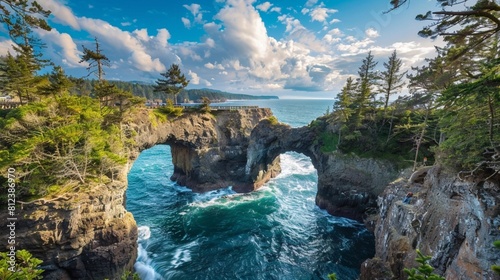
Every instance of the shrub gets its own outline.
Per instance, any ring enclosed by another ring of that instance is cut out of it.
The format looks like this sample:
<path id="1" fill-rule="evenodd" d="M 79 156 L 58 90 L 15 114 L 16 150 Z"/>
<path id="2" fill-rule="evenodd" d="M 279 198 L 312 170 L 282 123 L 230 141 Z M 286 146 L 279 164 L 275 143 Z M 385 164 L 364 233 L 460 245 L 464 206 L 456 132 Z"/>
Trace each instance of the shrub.
<path id="1" fill-rule="evenodd" d="M 279 123 L 278 119 L 274 116 L 271 116 L 266 119 L 270 122 L 271 125 L 275 125 L 279 124 Z"/>
<path id="2" fill-rule="evenodd" d="M 178 117 L 182 116 L 183 112 L 183 108 L 174 106 L 172 100 L 168 99 L 167 101 L 167 105 L 165 106 L 160 107 L 156 109 L 155 110 L 160 113 L 164 114 L 168 116 Z"/>
<path id="3" fill-rule="evenodd" d="M 33 257 L 28 251 L 24 250 L 18 250 L 15 257 L 16 261 L 13 267 L 10 262 L 11 260 L 7 253 L 0 253 L 0 279 L 19 280 L 27 280 L 42 279 L 43 270 L 38 268 L 42 261 L 38 259 Z"/>
<path id="4" fill-rule="evenodd" d="M 409 269 L 405 268 L 404 271 L 409 275 L 408 280 L 422 280 L 426 279 L 431 280 L 445 280 L 445 278 L 433 273 L 434 269 L 431 265 L 428 264 L 428 262 L 431 258 L 430 256 L 426 256 L 421 253 L 419 249 L 416 250 L 418 257 L 417 255 L 416 261 L 420 264 L 418 268 L 413 268 Z"/>

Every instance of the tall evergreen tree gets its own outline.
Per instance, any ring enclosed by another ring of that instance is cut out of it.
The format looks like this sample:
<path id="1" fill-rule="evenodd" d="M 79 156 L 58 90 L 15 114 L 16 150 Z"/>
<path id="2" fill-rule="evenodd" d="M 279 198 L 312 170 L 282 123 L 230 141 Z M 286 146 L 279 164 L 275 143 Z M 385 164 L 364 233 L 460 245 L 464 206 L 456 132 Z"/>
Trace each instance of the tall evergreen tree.
<path id="1" fill-rule="evenodd" d="M 353 124 L 355 128 L 360 127 L 364 118 L 364 115 L 367 111 L 368 106 L 369 108 L 370 99 L 375 97 L 375 93 L 373 88 L 376 83 L 378 76 L 374 69 L 378 63 L 374 61 L 374 57 L 370 51 L 365 59 L 363 59 L 362 64 L 358 70 L 359 78 L 358 77 L 357 95 L 355 99 L 355 103 L 356 107 L 353 117 Z"/>
<path id="2" fill-rule="evenodd" d="M 97 36 L 95 39 L 95 50 L 88 49 L 83 45 L 83 54 L 81 58 L 80 63 L 87 62 L 88 64 L 87 70 L 89 71 L 89 75 L 95 74 L 99 81 L 104 80 L 105 73 L 103 67 L 105 66 L 109 67 L 110 66 L 108 57 L 103 54 L 98 41 Z"/>
<path id="3" fill-rule="evenodd" d="M 416 20 L 428 20 L 432 22 L 430 25 L 422 29 L 419 33 L 420 36 L 435 38 L 442 35 L 446 41 L 461 45 L 461 49 L 454 54 L 456 58 L 487 43 L 487 41 L 495 36 L 500 30 L 500 4 L 494 0 L 477 0 L 473 1 L 461 0 L 436 0 L 441 8 L 436 11 L 429 11 L 424 14 L 417 15 Z M 396 9 L 409 2 L 409 0 L 390 0 L 390 4 L 394 7 L 390 10 Z M 469 5 L 463 5 L 465 1 Z"/>
<path id="4" fill-rule="evenodd" d="M 398 58 L 396 50 L 395 49 L 389 58 L 388 62 L 383 64 L 385 69 L 386 70 L 381 72 L 381 91 L 384 95 L 385 100 L 384 105 L 384 117 L 386 114 L 386 110 L 388 106 L 390 96 L 398 92 L 403 88 L 405 84 L 403 81 L 404 76 L 406 75 L 407 71 L 400 73 L 400 71 L 402 64 L 402 60 Z"/>
<path id="5" fill-rule="evenodd" d="M 351 116 L 353 112 L 353 102 L 354 102 L 356 86 L 352 77 L 348 77 L 344 86 L 341 90 L 336 99 L 333 106 L 334 111 L 337 112 L 338 118 L 343 123 L 347 122 Z"/>
<path id="6" fill-rule="evenodd" d="M 49 85 L 41 86 L 40 93 L 47 96 L 51 95 L 56 96 L 61 96 L 68 93 L 70 89 L 74 84 L 65 74 L 63 69 L 59 66 L 54 66 L 53 70 L 48 76 Z"/>
<path id="7" fill-rule="evenodd" d="M 498 173 L 500 169 L 498 163 L 500 156 L 500 125 L 497 114 L 500 109 L 500 57 L 498 38 L 488 40 L 490 47 L 482 49 L 482 59 L 475 60 L 479 70 L 467 80 L 461 79 L 459 83 L 455 82 L 447 87 L 438 98 L 438 104 L 446 109 L 441 120 L 441 125 L 446 137 L 439 149 L 444 162 L 455 167 L 473 169 L 478 164 Z"/>
<path id="8" fill-rule="evenodd" d="M 50 31 L 51 27 L 47 23 L 45 19 L 50 15 L 50 11 L 44 9 L 37 1 L 21 0 L 0 0 L 0 23 L 4 25 L 8 31 L 11 38 L 15 41 L 24 30 L 24 29 L 39 28 Z"/>
<path id="9" fill-rule="evenodd" d="M 165 93 L 168 100 L 168 95 L 173 95 L 174 99 L 174 103 L 177 104 L 176 95 L 189 84 L 189 80 L 187 80 L 177 64 L 172 64 L 168 70 L 164 73 L 159 74 L 166 79 L 158 79 L 154 88 L 154 91 L 157 92 Z"/>
<path id="10" fill-rule="evenodd" d="M 39 39 L 35 38 L 28 23 L 23 22 L 24 18 L 17 14 L 9 16 L 15 18 L 16 22 L 12 23 L 7 19 L 7 27 L 16 28 L 9 31 L 14 42 L 13 46 L 15 53 L 8 53 L 4 63 L 1 65 L 2 79 L 1 84 L 3 89 L 8 92 L 17 96 L 21 104 L 36 100 L 39 88 L 45 81 L 44 77 L 36 76 L 38 71 L 49 64 L 49 61 L 42 59 L 42 54 L 40 51 L 44 46 Z"/>
<path id="11" fill-rule="evenodd" d="M 339 133 L 337 146 L 341 144 L 342 131 L 346 129 L 345 125 L 349 120 L 353 112 L 353 105 L 355 94 L 356 86 L 352 77 L 348 77 L 344 86 L 341 90 L 337 97 L 337 99 L 334 103 L 333 107 L 335 116 L 340 124 L 338 131 Z"/>

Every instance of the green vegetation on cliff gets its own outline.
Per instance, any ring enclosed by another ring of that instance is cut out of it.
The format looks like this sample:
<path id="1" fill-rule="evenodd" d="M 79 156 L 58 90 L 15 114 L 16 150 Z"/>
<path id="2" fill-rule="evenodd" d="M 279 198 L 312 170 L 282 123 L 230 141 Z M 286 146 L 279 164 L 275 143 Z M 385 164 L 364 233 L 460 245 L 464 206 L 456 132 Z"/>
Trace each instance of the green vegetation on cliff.
<path id="1" fill-rule="evenodd" d="M 98 100 L 87 97 L 63 95 L 53 99 L 48 98 L 22 106 L 7 113 L 5 117 L 0 119 L 0 128 L 3 132 L 0 137 L 0 169 L 15 168 L 19 180 L 17 188 L 18 195 L 43 196 L 58 192 L 65 186 L 76 186 L 80 184 L 111 179 L 116 177 L 121 165 L 126 162 L 127 156 L 124 152 L 128 143 L 123 134 L 125 130 L 120 127 L 121 118 L 118 108 L 101 108 Z"/>
<path id="2" fill-rule="evenodd" d="M 95 83 L 88 96 L 71 94 L 71 90 L 79 86 L 64 74 L 62 68 L 55 66 L 51 74 L 38 75 L 37 71 L 46 63 L 35 50 L 35 42 L 29 29 L 22 29 L 23 33 L 15 33 L 23 38 L 17 45 L 20 51 L 16 57 L 10 54 L 1 59 L 0 70 L 0 89 L 16 97 L 21 104 L 17 109 L 0 110 L 0 168 L 1 174 L 7 174 L 7 169 L 15 170 L 16 178 L 16 196 L 20 200 L 30 197 L 38 197 L 79 190 L 96 182 L 105 182 L 115 179 L 121 171 L 128 158 L 128 152 L 132 144 L 131 138 L 135 133 L 128 129 L 126 123 L 135 109 L 145 103 L 143 99 L 134 97 L 132 93 L 120 89 L 104 80 L 104 73 L 102 69 L 107 59 L 99 50 L 99 44 L 96 38 L 95 50 L 85 49 L 82 61 L 90 62 L 90 72 L 95 66 L 99 81 Z M 4 183 L 7 179 L 0 174 L 0 183 Z"/>
<path id="3" fill-rule="evenodd" d="M 426 256 L 422 254 L 420 250 L 417 249 L 416 252 L 417 254 L 416 261 L 420 265 L 416 268 L 407 269 L 406 267 L 404 270 L 407 275 L 408 273 L 408 280 L 426 280 L 424 279 L 433 280 L 444 280 L 445 278 L 433 273 L 434 269 L 429 263 L 428 263 L 431 258 L 430 256 Z"/>
<path id="4" fill-rule="evenodd" d="M 33 257 L 32 254 L 25 250 L 17 250 L 14 256 L 9 256 L 8 253 L 2 252 L 0 254 L 0 279 L 17 280 L 31 280 L 42 279 L 43 270 L 38 268 L 43 261 Z"/>
<path id="5" fill-rule="evenodd" d="M 408 75 L 410 95 L 400 97 L 389 105 L 388 96 L 399 92 L 402 84 L 399 69 L 401 62 L 394 53 L 384 65 L 385 69 L 381 75 L 375 70 L 376 62 L 370 52 L 360 66 L 357 78 L 349 77 L 333 105 L 334 112 L 318 120 L 325 122 L 320 133 L 319 140 L 324 142 L 324 153 L 338 149 L 344 152 L 352 152 L 366 156 L 392 158 L 403 164 L 413 164 L 414 169 L 421 164 L 438 162 L 453 170 L 468 174 L 481 170 L 492 176 L 499 172 L 500 144 L 500 119 L 497 115 L 500 108 L 500 59 L 499 42 L 496 37 L 488 38 L 475 47 L 473 52 L 463 52 L 463 48 L 469 46 L 451 36 L 444 39 L 449 43 L 445 48 L 438 49 L 437 57 L 427 60 L 427 65 L 412 68 L 412 73 Z M 319 123 L 312 123 L 313 127 Z"/>

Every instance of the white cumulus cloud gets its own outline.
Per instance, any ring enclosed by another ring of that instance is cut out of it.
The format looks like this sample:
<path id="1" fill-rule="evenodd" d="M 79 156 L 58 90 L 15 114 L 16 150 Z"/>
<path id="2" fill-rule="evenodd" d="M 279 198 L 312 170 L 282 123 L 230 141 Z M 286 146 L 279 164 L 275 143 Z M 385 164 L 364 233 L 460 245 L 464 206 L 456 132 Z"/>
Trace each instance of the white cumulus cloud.
<path id="1" fill-rule="evenodd" d="M 366 29 L 365 32 L 366 36 L 370 38 L 375 38 L 379 37 L 379 32 L 376 30 L 372 28 L 368 28 L 370 29 Z"/>
<path id="2" fill-rule="evenodd" d="M 273 4 L 272 4 L 269 2 L 265 2 L 256 6 L 257 9 L 263 11 L 263 12 L 267 12 Z"/>
<path id="3" fill-rule="evenodd" d="M 309 12 L 310 18 L 311 16 L 312 21 L 325 22 L 326 22 L 328 18 L 330 15 L 331 14 L 338 12 L 338 10 L 334 9 L 330 9 L 323 7 L 316 7 Z"/>

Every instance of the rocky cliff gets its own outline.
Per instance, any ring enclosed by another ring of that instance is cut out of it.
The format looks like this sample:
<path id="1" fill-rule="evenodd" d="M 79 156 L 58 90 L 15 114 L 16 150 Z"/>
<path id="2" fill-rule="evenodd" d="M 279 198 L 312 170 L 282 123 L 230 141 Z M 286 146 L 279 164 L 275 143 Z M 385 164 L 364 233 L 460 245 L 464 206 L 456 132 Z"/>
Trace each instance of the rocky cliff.
<path id="1" fill-rule="evenodd" d="M 309 157 L 317 171 L 318 177 L 318 189 L 316 197 L 316 204 L 321 208 L 327 210 L 330 214 L 359 220 L 363 220 L 367 211 L 374 210 L 377 206 L 377 198 L 383 191 L 386 185 L 398 176 L 395 166 L 387 161 L 359 157 L 352 154 L 348 155 L 337 152 L 323 152 L 319 134 L 325 131 L 327 124 L 319 120 L 321 128 L 319 129 L 308 126 L 297 128 L 293 128 L 284 124 L 274 124 L 267 120 L 259 123 L 252 133 L 248 150 L 247 174 L 252 182 L 259 186 L 266 182 L 276 172 L 271 167 L 280 154 L 290 151 L 301 153 Z"/>
<path id="2" fill-rule="evenodd" d="M 215 111 L 211 113 L 191 113 L 177 118 L 163 119 L 149 110 L 139 110 L 130 121 L 122 124 L 123 134 L 128 138 L 130 161 L 121 171 L 119 176 L 106 183 L 78 186 L 68 194 L 52 199 L 42 199 L 23 204 L 17 234 L 20 248 L 26 248 L 44 261 L 45 279 L 118 279 L 124 271 L 132 269 L 136 256 L 137 228 L 132 216 L 125 208 L 126 175 L 133 161 L 142 150 L 158 144 L 170 144 L 174 169 L 171 179 L 198 192 L 202 192 L 230 186 L 236 191 L 245 192 L 255 190 L 280 172 L 279 155 L 290 150 L 308 155 L 318 172 L 318 189 L 316 204 L 333 214 L 361 220 L 366 211 L 376 206 L 376 199 L 386 184 L 395 178 L 395 169 L 390 163 L 332 152 L 321 152 L 323 144 L 319 139 L 318 129 L 309 127 L 295 128 L 271 121 L 272 112 L 268 109 L 256 108 L 255 109 Z"/>
<path id="3" fill-rule="evenodd" d="M 41 268 L 45 270 L 44 279 L 64 280 L 68 279 L 101 279 L 117 277 L 127 270 L 132 270 L 137 254 L 137 227 L 132 215 L 125 210 L 124 203 L 124 196 L 127 185 L 122 182 L 117 181 L 107 184 L 98 184 L 88 188 L 80 185 L 78 192 L 69 193 L 52 199 L 41 199 L 28 203 L 18 204 L 15 234 L 16 249 L 28 249 L 34 256 L 44 260 Z M 2 221 L 6 221 L 7 217 L 3 217 Z M 1 226 L 6 229 L 6 224 Z"/>
<path id="4" fill-rule="evenodd" d="M 390 184 L 379 198 L 379 218 L 375 227 L 376 247 L 376 255 L 374 259 L 368 260 L 362 265 L 361 279 L 406 279 L 403 268 L 417 266 L 414 260 L 416 256 L 415 249 L 419 249 L 426 255 L 432 256 L 431 265 L 436 268 L 436 273 L 442 275 L 451 280 L 499 279 L 490 269 L 490 265 L 500 263 L 500 250 L 493 248 L 492 242 L 500 239 L 500 183 L 498 176 L 487 180 L 479 178 L 462 181 L 454 174 L 447 173 L 439 167 L 434 167 L 423 173 L 426 179 L 410 178 L 410 174 Z M 416 195 L 409 204 L 402 203 L 402 198 L 410 191 Z"/>
<path id="5" fill-rule="evenodd" d="M 254 109 L 214 111 L 210 114 L 193 113 L 170 121 L 159 123 L 152 120 L 149 112 L 145 111 L 139 113 L 137 118 L 134 122 L 129 124 L 129 129 L 133 130 L 136 135 L 135 140 L 138 152 L 146 148 L 159 144 L 167 144 L 171 147 L 174 169 L 171 179 L 198 192 L 202 192 L 229 186 L 233 186 L 234 191 L 247 192 L 255 189 L 254 182 L 245 174 L 245 168 L 247 161 L 247 152 L 251 132 L 260 121 L 272 116 L 271 110 L 266 108 L 256 108 Z M 279 160 L 270 168 L 279 172 Z"/>
<path id="6" fill-rule="evenodd" d="M 43 260 L 44 279 L 119 279 L 124 272 L 132 270 L 137 254 L 137 227 L 132 215 L 125 208 L 125 193 L 127 186 L 127 174 L 132 163 L 142 150 L 157 144 L 167 144 L 171 146 L 173 161 L 175 167 L 172 179 L 197 191 L 204 191 L 233 185 L 236 190 L 247 191 L 254 189 L 253 184 L 244 180 L 248 146 L 250 133 L 258 122 L 272 115 L 270 109 L 250 109 L 246 110 L 221 111 L 210 114 L 192 113 L 163 122 L 149 110 L 139 110 L 129 122 L 123 124 L 124 134 L 128 136 L 130 141 L 130 162 L 111 180 L 107 182 L 73 186 L 66 194 L 53 198 L 40 199 L 27 203 L 18 203 L 16 229 L 16 249 L 28 249 L 34 256 Z M 6 210 L 0 214 L 2 228 L 7 228 Z M 2 229 L 1 236 L 2 240 L 7 240 L 9 232 Z M 274 168 L 279 171 L 279 161 Z"/>

